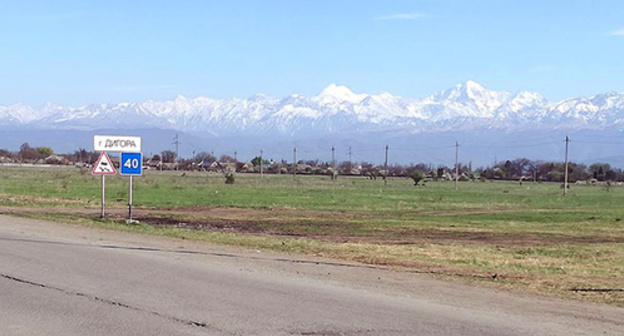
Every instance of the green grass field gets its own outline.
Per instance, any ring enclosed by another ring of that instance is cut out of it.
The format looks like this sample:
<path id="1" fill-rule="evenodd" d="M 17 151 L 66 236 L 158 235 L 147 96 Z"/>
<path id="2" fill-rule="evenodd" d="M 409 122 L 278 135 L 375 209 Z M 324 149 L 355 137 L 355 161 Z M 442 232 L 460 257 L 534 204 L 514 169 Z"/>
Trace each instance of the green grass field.
<path id="1" fill-rule="evenodd" d="M 0 168 L 0 204 L 13 213 L 123 230 L 280 251 L 310 254 L 401 268 L 416 272 L 425 272 L 481 284 L 624 306 L 624 187 L 572 186 L 565 198 L 558 183 L 462 182 L 456 192 L 453 182 L 431 182 L 416 188 L 409 179 L 370 180 L 357 177 L 341 177 L 335 182 L 324 176 L 263 175 L 237 175 L 234 185 L 225 185 L 222 174 L 147 171 L 145 175 L 134 178 L 134 204 L 140 211 L 140 224 L 126 225 L 121 215 L 112 215 L 106 220 L 99 219 L 100 178 L 74 168 L 61 169 Z M 121 208 L 127 205 L 128 177 L 107 177 L 107 206 Z M 572 289 L 605 290 L 579 292 Z"/>

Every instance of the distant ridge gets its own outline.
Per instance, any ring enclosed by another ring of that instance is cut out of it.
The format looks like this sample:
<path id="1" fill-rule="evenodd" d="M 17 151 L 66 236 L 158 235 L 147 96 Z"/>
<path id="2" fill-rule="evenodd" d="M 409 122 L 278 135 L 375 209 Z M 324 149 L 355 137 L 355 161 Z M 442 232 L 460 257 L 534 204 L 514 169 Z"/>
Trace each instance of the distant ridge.
<path id="1" fill-rule="evenodd" d="M 205 97 L 189 98 L 179 95 L 175 99 L 161 102 L 153 101 L 110 104 L 93 104 L 80 107 L 70 107 L 49 103 L 41 107 L 34 107 L 22 104 L 0 107 L 0 128 L 6 129 L 18 127 L 24 129 L 75 130 L 95 130 L 103 126 L 119 128 L 155 128 L 200 133 L 208 133 L 215 136 L 226 136 L 242 134 L 257 135 L 270 134 L 291 135 L 356 133 L 399 129 L 411 132 L 445 132 L 451 130 L 469 131 L 483 129 L 493 129 L 515 131 L 528 128 L 545 130 L 554 129 L 622 129 L 624 122 L 624 93 L 605 93 L 586 98 L 570 98 L 557 102 L 549 102 L 538 93 L 526 91 L 513 93 L 489 90 L 478 83 L 470 80 L 422 99 L 409 99 L 387 93 L 371 94 L 358 94 L 343 86 L 331 84 L 314 96 L 307 97 L 296 94 L 282 98 L 274 98 L 259 94 L 247 98 L 216 99 Z"/>
<path id="2" fill-rule="evenodd" d="M 347 150 L 354 153 L 353 160 L 380 162 L 385 144 L 390 146 L 390 162 L 453 165 L 455 141 L 460 143 L 460 160 L 478 166 L 502 160 L 524 157 L 536 160 L 563 161 L 563 140 L 568 134 L 572 139 L 570 153 L 572 161 L 590 163 L 602 160 L 624 168 L 624 93 L 605 93 L 586 98 L 571 98 L 551 103 L 538 93 L 526 91 L 512 93 L 490 90 L 473 81 L 467 81 L 421 99 L 409 99 L 387 93 L 369 94 L 355 93 L 345 86 L 333 84 L 308 97 L 298 94 L 277 98 L 256 94 L 249 98 L 216 99 L 207 97 L 187 98 L 181 95 L 172 100 L 87 105 L 79 107 L 68 107 L 49 103 L 39 107 L 18 104 L 0 108 L 0 148 L 16 150 L 25 141 L 34 146 L 48 145 L 58 152 L 71 152 L 79 148 L 91 149 L 93 134 L 139 135 L 144 137 L 144 155 L 172 148 L 173 137 L 179 134 L 181 140 L 180 155 L 187 158 L 200 151 L 232 155 L 236 151 L 241 159 L 252 159 L 262 149 L 266 155 L 277 160 L 291 157 L 294 146 L 302 159 L 331 160 L 331 147 L 337 147 L 337 160 L 345 160 Z"/>

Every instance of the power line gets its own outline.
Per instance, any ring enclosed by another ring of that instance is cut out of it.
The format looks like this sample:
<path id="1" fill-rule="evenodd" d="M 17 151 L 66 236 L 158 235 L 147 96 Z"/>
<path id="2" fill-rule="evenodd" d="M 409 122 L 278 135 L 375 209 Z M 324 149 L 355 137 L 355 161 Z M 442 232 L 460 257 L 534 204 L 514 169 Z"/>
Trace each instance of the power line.
<path id="1" fill-rule="evenodd" d="M 576 143 L 593 144 L 601 144 L 616 145 L 620 145 L 624 144 L 624 141 L 612 142 L 591 141 L 576 140 L 575 141 Z"/>

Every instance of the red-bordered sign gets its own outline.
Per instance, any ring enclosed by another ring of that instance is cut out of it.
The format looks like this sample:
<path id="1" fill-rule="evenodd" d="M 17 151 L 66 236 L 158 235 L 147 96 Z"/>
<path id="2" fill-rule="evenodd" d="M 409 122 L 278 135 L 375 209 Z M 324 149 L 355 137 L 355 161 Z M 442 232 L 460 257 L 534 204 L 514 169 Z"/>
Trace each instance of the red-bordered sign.
<path id="1" fill-rule="evenodd" d="M 115 168 L 106 152 L 102 152 L 92 172 L 93 175 L 112 175 L 116 174 L 116 172 Z"/>

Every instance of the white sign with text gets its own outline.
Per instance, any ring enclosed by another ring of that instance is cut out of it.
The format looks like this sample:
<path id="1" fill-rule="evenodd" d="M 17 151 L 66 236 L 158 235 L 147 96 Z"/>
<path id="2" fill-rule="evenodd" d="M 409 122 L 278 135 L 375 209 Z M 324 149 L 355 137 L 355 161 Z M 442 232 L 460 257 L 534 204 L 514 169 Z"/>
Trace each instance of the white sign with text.
<path id="1" fill-rule="evenodd" d="M 141 153 L 141 137 L 135 136 L 124 136 L 102 135 L 94 135 L 94 151 L 105 152 L 103 151 L 112 152 Z"/>

